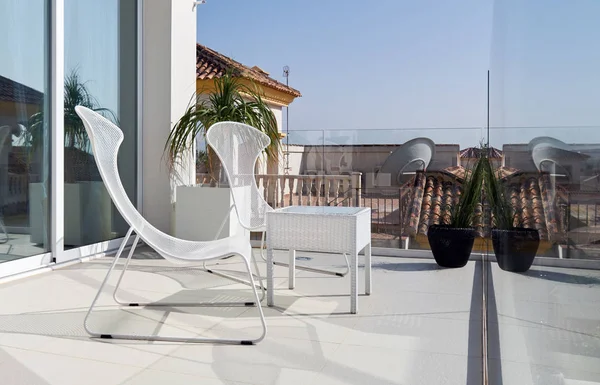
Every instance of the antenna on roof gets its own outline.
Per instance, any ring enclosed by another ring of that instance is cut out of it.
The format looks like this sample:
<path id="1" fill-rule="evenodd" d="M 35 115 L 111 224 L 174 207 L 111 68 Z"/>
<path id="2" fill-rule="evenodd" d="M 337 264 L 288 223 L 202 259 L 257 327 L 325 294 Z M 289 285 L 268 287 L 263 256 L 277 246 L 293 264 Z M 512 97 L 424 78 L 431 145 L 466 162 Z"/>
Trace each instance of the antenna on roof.
<path id="1" fill-rule="evenodd" d="M 284 175 L 289 175 L 289 169 L 290 171 L 289 162 L 289 103 L 286 107 L 286 153 L 285 151 L 286 165 L 284 171 Z M 286 81 L 286 86 L 289 86 L 289 73 L 290 71 L 289 66 L 285 65 L 283 68 L 283 76 L 285 77 Z"/>
<path id="2" fill-rule="evenodd" d="M 194 1 L 193 5 L 192 10 L 196 10 L 194 9 L 198 6 L 197 5 L 205 4 L 206 2 L 206 0 L 201 0 L 199 1 Z"/>

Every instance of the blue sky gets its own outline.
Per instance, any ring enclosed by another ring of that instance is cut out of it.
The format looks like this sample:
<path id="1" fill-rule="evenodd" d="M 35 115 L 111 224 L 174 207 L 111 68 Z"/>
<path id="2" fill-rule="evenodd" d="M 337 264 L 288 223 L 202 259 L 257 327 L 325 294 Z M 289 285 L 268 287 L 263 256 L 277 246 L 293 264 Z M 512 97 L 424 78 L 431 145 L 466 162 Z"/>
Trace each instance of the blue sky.
<path id="1" fill-rule="evenodd" d="M 551 135 L 570 141 L 584 141 L 598 135 L 598 129 L 568 127 L 600 125 L 600 0 L 454 0 L 379 0 L 375 1 L 333 0 L 314 2 L 291 0 L 283 2 L 265 1 L 209 0 L 198 9 L 198 41 L 247 65 L 258 65 L 280 81 L 283 65 L 291 67 L 290 83 L 304 95 L 290 107 L 290 130 L 350 130 L 338 134 L 330 132 L 325 137 L 338 136 L 361 141 L 386 137 L 400 140 L 421 135 L 430 135 L 436 142 L 451 141 L 474 145 L 481 139 L 481 130 L 422 130 L 428 128 L 484 127 L 486 123 L 486 70 L 491 69 L 491 124 L 501 127 L 545 127 L 492 131 L 492 144 L 527 141 L 536 136 Z M 376 130 L 359 136 L 352 130 Z M 403 129 L 392 132 L 381 129 Z M 305 137 L 320 137 L 307 133 Z"/>
<path id="2" fill-rule="evenodd" d="M 290 130 L 331 130 L 324 136 L 328 141 L 400 142 L 419 136 L 430 136 L 434 141 L 475 145 L 480 141 L 486 121 L 486 70 L 491 69 L 491 126 L 519 127 L 492 133 L 492 143 L 525 142 L 536 136 L 550 135 L 569 142 L 600 141 L 600 0 L 374 0 L 369 2 L 353 0 L 300 1 L 296 0 L 208 0 L 197 9 L 198 41 L 247 65 L 258 65 L 283 82 L 282 67 L 287 64 L 291 67 L 290 84 L 304 94 L 290 107 Z M 77 68 L 100 104 L 117 109 L 117 0 L 66 0 L 65 55 L 66 71 Z M 0 73 L 38 89 L 43 89 L 43 0 L 0 2 L 0 21 L 17 39 L 0 39 L 0 53 L 15 60 L 0 60 Z M 304 137 L 313 140 L 324 135 L 305 133 Z"/>
<path id="3" fill-rule="evenodd" d="M 65 74 L 77 69 L 81 80 L 86 82 L 87 87 L 101 105 L 117 112 L 118 102 L 118 4 L 118 0 L 65 0 Z M 0 1 L 0 25 L 10 31 L 9 38 L 0 40 L 0 74 L 38 90 L 44 92 L 44 71 L 46 63 L 44 57 L 45 34 L 47 26 L 44 22 L 45 2 L 41 0 L 29 0 L 25 1 Z"/>
<path id="4" fill-rule="evenodd" d="M 429 0 L 409 1 L 397 0 L 357 1 L 262 1 L 208 0 L 198 11 L 198 41 L 247 65 L 258 65 L 282 81 L 282 66 L 290 65 L 290 83 L 304 94 L 290 107 L 290 129 L 372 129 L 480 126 L 485 120 L 486 71 L 488 67 L 492 0 L 472 0 L 450 1 Z"/>

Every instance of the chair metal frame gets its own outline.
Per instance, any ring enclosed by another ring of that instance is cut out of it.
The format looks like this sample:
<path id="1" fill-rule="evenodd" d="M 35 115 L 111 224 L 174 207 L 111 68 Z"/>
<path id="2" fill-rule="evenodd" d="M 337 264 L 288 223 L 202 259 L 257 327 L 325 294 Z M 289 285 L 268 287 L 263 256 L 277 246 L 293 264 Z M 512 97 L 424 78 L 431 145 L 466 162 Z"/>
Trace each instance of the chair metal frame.
<path id="1" fill-rule="evenodd" d="M 123 140 L 123 133 L 117 126 L 99 114 L 85 107 L 77 106 L 76 111 L 83 122 L 90 139 L 94 156 L 104 183 L 113 202 L 125 220 L 130 226 L 98 291 L 84 319 L 84 329 L 92 336 L 97 338 L 182 342 L 215 343 L 250 345 L 258 343 L 266 337 L 267 327 L 250 265 L 251 247 L 250 242 L 242 237 L 230 237 L 214 241 L 202 242 L 189 241 L 176 238 L 162 232 L 145 220 L 128 198 L 120 179 L 117 166 L 117 157 L 119 148 Z M 140 239 L 171 263 L 191 263 L 222 258 L 228 256 L 238 256 L 243 260 L 253 294 L 254 300 L 250 302 L 213 302 L 191 303 L 157 302 L 143 303 L 122 301 L 117 295 L 124 276 Z M 254 339 L 214 338 L 202 337 L 184 337 L 111 333 L 104 333 L 93 330 L 89 325 L 89 319 L 98 300 L 121 256 L 127 243 L 135 231 L 135 236 L 112 297 L 118 304 L 131 307 L 182 307 L 186 306 L 207 307 L 256 306 L 262 326 L 262 333 Z M 257 263 L 253 266 L 258 269 Z"/>
<path id="2" fill-rule="evenodd" d="M 259 130 L 246 124 L 234 122 L 221 122 L 213 125 L 207 130 L 206 139 L 207 144 L 213 149 L 220 160 L 226 176 L 229 181 L 234 203 L 226 214 L 215 237 L 219 237 L 230 213 L 235 208 L 238 212 L 238 217 L 243 228 L 249 231 L 262 232 L 260 254 L 263 261 L 267 261 L 264 251 L 265 247 L 266 221 L 266 212 L 274 210 L 265 200 L 256 183 L 254 168 L 260 156 L 270 143 L 270 138 Z M 344 254 L 346 268 L 340 272 L 295 264 L 296 269 L 342 277 L 346 276 L 350 270 L 350 265 L 347 255 Z M 240 213 L 239 211 L 243 205 L 235 201 L 245 200 L 245 197 L 235 193 L 234 189 L 239 187 L 249 188 L 251 197 L 249 210 Z M 240 278 L 207 267 L 206 262 L 202 266 L 209 272 L 227 278 L 241 282 Z M 289 267 L 288 263 L 273 261 L 274 265 Z M 258 276 L 260 282 L 264 300 L 264 287 L 262 277 Z"/>

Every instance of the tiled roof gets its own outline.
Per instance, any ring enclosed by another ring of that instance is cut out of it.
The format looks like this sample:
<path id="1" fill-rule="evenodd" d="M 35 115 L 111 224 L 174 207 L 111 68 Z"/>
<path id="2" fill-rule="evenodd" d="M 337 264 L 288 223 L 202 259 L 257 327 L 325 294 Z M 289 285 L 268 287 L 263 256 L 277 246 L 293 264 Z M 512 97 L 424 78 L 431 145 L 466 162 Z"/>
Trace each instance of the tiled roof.
<path id="1" fill-rule="evenodd" d="M 197 43 L 197 57 L 196 70 L 198 79 L 209 79 L 218 78 L 224 75 L 228 70 L 232 71 L 234 76 L 246 78 L 268 87 L 287 93 L 296 97 L 300 97 L 301 93 L 297 90 L 282 83 L 268 76 L 269 74 L 259 67 L 255 66 L 251 68 L 240 63 L 205 46 Z"/>
<path id="2" fill-rule="evenodd" d="M 547 240 L 552 242 L 562 240 L 566 232 L 566 202 L 561 193 L 552 198 L 550 178 L 548 174 L 518 172 L 508 176 L 506 180 L 510 192 L 512 204 L 517 210 L 517 220 L 523 227 L 538 229 L 541 240 Z M 461 191 L 462 183 L 460 179 L 452 173 L 444 172 L 417 172 L 414 178 L 407 184 L 410 188 L 410 192 L 405 195 L 402 204 L 406 209 L 403 220 L 402 235 L 414 236 L 420 234 L 425 235 L 429 226 L 435 224 L 446 223 L 449 215 L 449 211 L 457 202 Z M 491 228 L 492 220 L 489 207 L 485 201 L 477 207 L 473 225 L 477 230 L 480 236 L 489 237 Z"/>
<path id="3" fill-rule="evenodd" d="M 43 100 L 43 93 L 22 84 L 0 75 L 0 101 L 7 102 L 12 102 L 30 104 L 40 104 Z"/>
<path id="4" fill-rule="evenodd" d="M 460 151 L 460 158 L 478 158 L 482 152 L 484 150 L 480 148 L 474 147 L 470 147 Z M 492 158 L 502 158 L 502 151 L 493 147 L 489 147 L 489 157 Z"/>
<path id="5" fill-rule="evenodd" d="M 467 168 L 460 166 L 451 166 L 444 169 L 443 171 L 447 172 L 454 175 L 461 180 L 465 179 Z M 501 180 L 520 172 L 518 169 L 510 167 L 500 167 L 497 171 L 500 175 Z"/>

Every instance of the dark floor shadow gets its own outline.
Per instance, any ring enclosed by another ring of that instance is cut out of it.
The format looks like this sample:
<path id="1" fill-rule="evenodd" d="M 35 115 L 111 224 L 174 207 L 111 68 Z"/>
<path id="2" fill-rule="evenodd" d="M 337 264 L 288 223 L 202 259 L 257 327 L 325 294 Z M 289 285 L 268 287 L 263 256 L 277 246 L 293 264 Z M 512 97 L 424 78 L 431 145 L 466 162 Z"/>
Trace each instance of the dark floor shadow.
<path id="1" fill-rule="evenodd" d="M 526 272 L 520 274 L 530 277 L 552 281 L 557 282 L 570 284 L 589 285 L 600 285 L 600 278 L 574 274 L 565 273 L 561 272 L 547 271 L 536 269 L 531 269 Z"/>
<path id="2" fill-rule="evenodd" d="M 436 263 L 431 263 L 419 262 L 417 263 L 380 263 L 372 265 L 372 269 L 376 269 L 394 271 L 418 272 L 423 271 L 429 271 L 442 270 Z"/>
<path id="3" fill-rule="evenodd" d="M 489 385 L 503 385 L 502 365 L 500 340 L 499 321 L 493 277 L 493 275 L 490 268 L 487 275 L 487 291 L 486 295 L 487 303 L 487 358 Z"/>
<path id="4" fill-rule="evenodd" d="M 482 281 L 483 265 L 483 261 L 476 261 L 474 271 L 472 289 L 472 294 L 470 308 L 470 313 L 482 314 L 483 285 Z M 468 333 L 468 357 L 482 357 L 482 322 L 470 322 Z M 478 385 L 482 384 L 483 363 L 482 359 L 468 359 L 467 366 L 467 385 Z"/>

